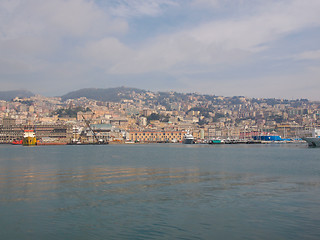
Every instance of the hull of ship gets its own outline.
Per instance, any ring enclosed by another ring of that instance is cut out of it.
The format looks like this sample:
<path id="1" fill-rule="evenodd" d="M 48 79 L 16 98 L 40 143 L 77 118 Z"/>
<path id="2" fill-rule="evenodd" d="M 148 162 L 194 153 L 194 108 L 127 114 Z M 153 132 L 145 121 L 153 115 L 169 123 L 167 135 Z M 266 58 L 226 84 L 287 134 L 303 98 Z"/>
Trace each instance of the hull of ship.
<path id="1" fill-rule="evenodd" d="M 58 145 L 65 145 L 68 143 L 58 142 L 37 142 L 37 146 L 43 146 Z"/>
<path id="2" fill-rule="evenodd" d="M 209 144 L 222 144 L 225 143 L 221 140 L 211 140 L 210 139 Z"/>
<path id="3" fill-rule="evenodd" d="M 15 140 L 10 144 L 15 145 L 22 145 L 23 144 L 23 140 Z"/>
<path id="4" fill-rule="evenodd" d="M 25 137 L 23 140 L 22 144 L 25 146 L 32 146 L 36 145 L 36 138 L 34 137 Z"/>
<path id="5" fill-rule="evenodd" d="M 108 142 L 69 142 L 71 143 L 67 143 L 67 145 L 107 145 L 110 143 Z"/>
<path id="6" fill-rule="evenodd" d="M 194 143 L 194 139 L 183 139 L 183 144 L 193 144 Z"/>
<path id="7" fill-rule="evenodd" d="M 320 147 L 320 138 L 316 137 L 310 137 L 306 138 L 301 138 L 307 142 L 309 147 Z"/>

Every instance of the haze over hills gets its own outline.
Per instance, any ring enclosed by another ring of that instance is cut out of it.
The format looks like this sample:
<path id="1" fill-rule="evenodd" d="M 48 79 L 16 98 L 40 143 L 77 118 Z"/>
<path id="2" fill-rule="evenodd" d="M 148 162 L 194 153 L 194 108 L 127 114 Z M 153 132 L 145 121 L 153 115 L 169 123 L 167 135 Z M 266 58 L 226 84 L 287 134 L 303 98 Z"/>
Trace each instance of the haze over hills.
<path id="1" fill-rule="evenodd" d="M 134 98 L 135 94 L 146 93 L 150 93 L 151 97 L 147 95 L 145 97 L 149 99 L 157 100 L 160 104 L 165 105 L 170 98 L 170 102 L 178 102 L 187 100 L 188 95 L 193 95 L 200 96 L 208 101 L 219 102 L 218 96 L 198 93 L 181 93 L 170 91 L 172 92 L 155 92 L 136 88 L 124 87 L 117 87 L 115 88 L 109 88 L 105 89 L 99 88 L 89 88 L 81 89 L 67 93 L 61 97 L 63 101 L 70 99 L 75 99 L 83 97 L 99 101 L 109 102 L 119 102 L 124 99 L 130 100 Z M 285 99 L 265 98 L 261 98 L 257 99 L 253 98 L 252 99 L 257 102 L 266 102 L 272 105 L 285 102 L 304 102 L 309 100 L 303 99 L 289 100 Z M 233 96 L 231 97 L 225 97 L 228 104 L 238 104 L 242 102 L 239 100 L 243 96 Z"/>
<path id="2" fill-rule="evenodd" d="M 130 96 L 132 92 L 138 93 L 142 93 L 147 91 L 135 88 L 122 87 L 118 87 L 116 88 L 109 88 L 105 89 L 97 88 L 87 88 L 74 91 L 68 93 L 62 96 L 61 97 L 63 101 L 67 100 L 68 99 L 76 99 L 82 97 L 99 101 L 103 101 L 105 102 L 110 101 L 117 102 L 122 100 L 123 99 L 130 99 Z"/>
<path id="3" fill-rule="evenodd" d="M 10 101 L 11 100 L 15 98 L 15 97 L 26 98 L 30 97 L 35 95 L 35 94 L 29 91 L 25 90 L 13 90 L 11 91 L 0 91 L 0 100 Z"/>
<path id="4" fill-rule="evenodd" d="M 135 98 L 137 94 L 144 94 L 145 99 L 156 101 L 161 105 L 165 106 L 170 102 L 183 102 L 187 100 L 189 95 L 199 96 L 203 99 L 207 101 L 211 101 L 213 103 L 217 103 L 220 101 L 218 96 L 198 93 L 189 93 L 167 92 L 154 92 L 146 90 L 136 88 L 124 87 L 117 87 L 115 88 L 86 88 L 73 91 L 61 96 L 62 101 L 66 101 L 68 99 L 77 99 L 83 97 L 94 100 L 98 101 L 107 102 L 119 102 L 124 99 L 131 100 Z M 0 92 L 0 100 L 10 101 L 16 97 L 24 98 L 34 96 L 35 94 L 29 91 L 23 90 L 16 90 L 14 91 L 4 91 Z M 259 103 L 264 102 L 268 103 L 269 105 L 273 105 L 281 103 L 297 102 L 297 104 L 309 101 L 306 99 L 286 100 L 288 99 L 263 98 L 252 98 L 252 100 Z M 231 97 L 225 97 L 225 103 L 232 105 L 241 103 L 240 96 L 235 96 Z"/>

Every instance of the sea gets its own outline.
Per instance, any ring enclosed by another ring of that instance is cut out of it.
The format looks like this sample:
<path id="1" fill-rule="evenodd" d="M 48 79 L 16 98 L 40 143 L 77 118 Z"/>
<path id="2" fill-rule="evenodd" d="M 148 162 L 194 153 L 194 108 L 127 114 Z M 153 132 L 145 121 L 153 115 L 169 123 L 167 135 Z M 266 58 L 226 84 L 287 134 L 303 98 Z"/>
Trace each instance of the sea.
<path id="1" fill-rule="evenodd" d="M 108 145 L 92 145 L 40 146 L 26 147 L 15 145 L 0 145 L 0 239 L 8 240 L 15 239 L 77 240 L 86 239 L 264 239 L 320 239 L 320 148 L 309 148 L 304 144 L 227 145 L 146 144 Z"/>

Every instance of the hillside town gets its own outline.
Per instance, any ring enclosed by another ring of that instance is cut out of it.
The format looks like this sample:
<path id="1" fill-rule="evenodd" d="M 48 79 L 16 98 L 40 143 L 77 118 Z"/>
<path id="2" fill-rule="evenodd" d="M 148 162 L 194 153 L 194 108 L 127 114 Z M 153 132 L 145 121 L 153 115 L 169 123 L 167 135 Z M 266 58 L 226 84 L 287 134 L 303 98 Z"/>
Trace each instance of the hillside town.
<path id="1" fill-rule="evenodd" d="M 232 97 L 227 97 L 189 93 L 138 91 L 134 89 L 126 89 L 125 93 L 120 91 L 116 94 L 118 98 L 113 101 L 103 101 L 82 97 L 65 99 L 61 97 L 46 97 L 38 95 L 25 98 L 17 97 L 8 101 L 0 100 L 0 143 L 9 143 L 22 139 L 25 129 L 33 129 L 39 142 L 58 143 L 88 143 L 98 141 L 112 143 L 130 143 L 181 142 L 184 134 L 189 131 L 198 143 L 219 139 L 240 140 L 251 139 L 255 136 L 279 136 L 283 139 L 298 139 L 309 134 L 311 129 L 320 127 L 320 102 L 313 102 L 306 99 L 290 100 L 276 99 L 249 98 L 240 96 Z"/>

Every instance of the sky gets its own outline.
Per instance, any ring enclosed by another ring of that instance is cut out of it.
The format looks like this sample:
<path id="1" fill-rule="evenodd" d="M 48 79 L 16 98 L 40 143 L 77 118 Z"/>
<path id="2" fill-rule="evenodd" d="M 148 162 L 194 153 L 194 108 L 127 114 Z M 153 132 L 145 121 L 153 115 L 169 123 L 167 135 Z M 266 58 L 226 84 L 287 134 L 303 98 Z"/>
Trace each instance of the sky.
<path id="1" fill-rule="evenodd" d="M 241 96 L 252 97 L 320 100 L 320 0 L 130 0 L 0 0 L 0 91 L 24 89 L 46 96 L 56 96 L 83 88 L 104 88 L 124 86 L 156 91 L 194 92 L 222 96 Z"/>

